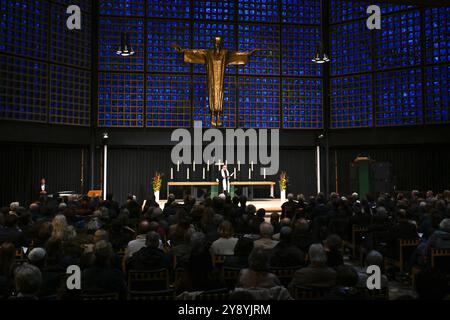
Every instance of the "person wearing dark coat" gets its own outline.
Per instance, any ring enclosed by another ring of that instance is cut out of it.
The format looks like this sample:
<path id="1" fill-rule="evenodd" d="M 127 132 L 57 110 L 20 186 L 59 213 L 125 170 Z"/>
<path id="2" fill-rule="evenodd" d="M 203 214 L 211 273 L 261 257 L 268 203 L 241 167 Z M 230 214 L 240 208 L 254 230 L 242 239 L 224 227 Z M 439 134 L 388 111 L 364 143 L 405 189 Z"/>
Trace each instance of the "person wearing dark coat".
<path id="1" fill-rule="evenodd" d="M 146 234 L 146 246 L 142 248 L 134 254 L 128 261 L 127 270 L 154 270 L 163 268 L 167 268 L 169 266 L 169 262 L 168 258 L 164 252 L 159 248 L 160 242 L 160 238 L 157 232 L 152 231 Z"/>
<path id="2" fill-rule="evenodd" d="M 280 242 L 272 249 L 272 253 L 270 261 L 270 267 L 286 267 L 299 266 L 304 265 L 305 261 L 305 254 L 298 247 L 291 243 L 292 228 L 285 226 L 280 229 Z"/>

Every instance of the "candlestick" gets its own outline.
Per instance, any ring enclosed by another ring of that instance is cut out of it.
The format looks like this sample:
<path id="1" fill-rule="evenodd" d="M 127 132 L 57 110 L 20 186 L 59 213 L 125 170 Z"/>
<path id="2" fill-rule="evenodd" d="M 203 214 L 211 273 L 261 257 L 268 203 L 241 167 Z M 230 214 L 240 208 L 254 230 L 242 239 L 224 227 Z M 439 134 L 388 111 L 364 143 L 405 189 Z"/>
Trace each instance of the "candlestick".
<path id="1" fill-rule="evenodd" d="M 193 170 L 191 171 L 195 172 L 195 161 L 194 159 L 193 163 L 192 167 L 193 165 Z"/>
<path id="2" fill-rule="evenodd" d="M 179 172 L 179 167 L 180 163 L 178 159 L 177 164 L 177 172 Z"/>
<path id="3" fill-rule="evenodd" d="M 250 167 L 249 170 L 249 181 L 251 178 L 251 172 L 252 172 Z"/>
<path id="4" fill-rule="evenodd" d="M 254 164 L 252 160 L 251 162 L 251 169 L 253 172 L 253 164 Z"/>
<path id="5" fill-rule="evenodd" d="M 209 171 L 209 168 L 210 164 L 209 160 L 207 160 L 207 171 Z"/>
<path id="6" fill-rule="evenodd" d="M 265 181 L 266 178 L 266 168 L 263 169 L 263 175 Z"/>
<path id="7" fill-rule="evenodd" d="M 236 178 L 236 168 L 234 168 L 233 172 L 233 176 L 235 180 Z"/>
<path id="8" fill-rule="evenodd" d="M 170 175 L 170 179 L 173 180 L 173 169 L 171 166 L 170 171 L 171 169 L 170 173 L 171 171 Z"/>
<path id="9" fill-rule="evenodd" d="M 205 168 L 203 166 L 203 179 L 205 179 Z"/>
<path id="10" fill-rule="evenodd" d="M 189 180 L 189 168 L 187 168 L 187 180 Z"/>
<path id="11" fill-rule="evenodd" d="M 240 171 L 240 161 L 238 159 L 238 171 Z"/>

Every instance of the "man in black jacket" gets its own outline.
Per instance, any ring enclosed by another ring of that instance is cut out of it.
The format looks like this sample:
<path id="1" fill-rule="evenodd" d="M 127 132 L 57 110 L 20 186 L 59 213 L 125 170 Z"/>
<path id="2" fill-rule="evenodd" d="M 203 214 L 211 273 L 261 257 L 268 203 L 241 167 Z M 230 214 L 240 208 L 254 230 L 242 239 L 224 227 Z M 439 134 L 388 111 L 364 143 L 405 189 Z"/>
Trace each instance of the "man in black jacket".
<path id="1" fill-rule="evenodd" d="M 131 257 L 128 262 L 127 270 L 154 270 L 162 268 L 165 268 L 169 266 L 169 260 L 165 253 L 159 248 L 160 240 L 160 235 L 156 232 L 152 231 L 146 234 L 146 246 L 142 248 Z"/>

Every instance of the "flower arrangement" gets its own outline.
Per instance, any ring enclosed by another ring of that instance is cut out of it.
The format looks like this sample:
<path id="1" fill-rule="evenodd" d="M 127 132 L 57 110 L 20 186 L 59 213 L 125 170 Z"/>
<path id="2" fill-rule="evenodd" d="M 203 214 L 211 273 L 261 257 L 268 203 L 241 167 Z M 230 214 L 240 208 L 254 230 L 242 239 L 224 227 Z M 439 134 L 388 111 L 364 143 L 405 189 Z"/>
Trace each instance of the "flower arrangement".
<path id="1" fill-rule="evenodd" d="M 152 181 L 153 191 L 155 192 L 160 191 L 162 182 L 162 174 L 157 171 L 154 176 Z"/>
<path id="2" fill-rule="evenodd" d="M 280 174 L 279 180 L 280 188 L 281 191 L 285 191 L 287 188 L 287 175 L 286 171 L 282 171 Z"/>

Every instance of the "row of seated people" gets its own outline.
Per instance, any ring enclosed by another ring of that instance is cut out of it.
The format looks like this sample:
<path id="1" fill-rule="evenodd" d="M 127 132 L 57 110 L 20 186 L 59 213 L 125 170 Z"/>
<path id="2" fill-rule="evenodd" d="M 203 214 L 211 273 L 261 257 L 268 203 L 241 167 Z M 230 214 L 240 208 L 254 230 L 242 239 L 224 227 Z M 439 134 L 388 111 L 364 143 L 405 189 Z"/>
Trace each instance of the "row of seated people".
<path id="1" fill-rule="evenodd" d="M 314 266 L 314 254 L 304 254 L 311 250 L 312 244 L 324 244 L 328 267 L 336 272 L 344 263 L 339 248 L 342 237 L 347 237 L 347 232 L 341 233 L 340 237 L 334 234 L 342 230 L 332 223 L 337 218 L 347 218 L 347 227 L 367 220 L 369 225 L 377 219 L 379 211 L 386 207 L 389 223 L 388 229 L 392 234 L 391 238 L 398 239 L 400 235 L 395 233 L 399 225 L 408 223 L 417 238 L 417 221 L 403 217 L 405 199 L 380 198 L 373 204 L 361 202 L 355 197 L 337 197 L 333 193 L 327 202 L 321 193 L 314 199 L 294 201 L 292 195 L 283 206 L 281 222 L 278 215 L 272 215 L 269 223 L 264 222 L 265 212 L 245 203 L 245 198 L 218 197 L 196 204 L 189 198 L 182 205 L 170 198 L 163 211 L 156 204 L 148 206 L 141 211 L 132 198 L 120 210 L 111 199 L 100 202 L 88 209 L 83 203 L 61 201 L 54 210 L 50 210 L 42 203 L 33 203 L 27 211 L 16 204 L 11 205 L 8 212 L 2 210 L 0 236 L 3 257 L 13 250 L 4 247 L 9 239 L 16 246 L 23 246 L 25 238 L 32 239 L 35 246 L 45 251 L 44 269 L 62 270 L 70 264 L 79 264 L 83 271 L 83 288 L 92 291 L 107 291 L 108 286 L 116 282 L 105 279 L 99 284 L 102 278 L 111 278 L 115 273 L 123 289 L 117 291 L 124 295 L 128 271 L 136 269 L 151 270 L 159 267 L 185 270 L 184 276 L 175 283 L 177 293 L 210 289 L 221 285 L 220 274 L 211 264 L 211 256 L 222 255 L 233 255 L 223 261 L 225 265 L 249 269 L 249 258 L 251 251 L 262 249 L 267 255 L 267 265 L 265 273 L 272 267 L 300 266 L 299 275 Z M 407 209 L 417 202 L 424 212 L 420 216 L 425 222 L 427 216 L 444 217 L 449 211 L 442 211 L 442 202 L 448 203 L 447 199 L 418 199 L 407 203 Z M 2 267 L 5 285 L 4 297 L 14 292 L 12 265 Z M 444 219 L 432 235 L 448 233 Z M 125 247 L 124 264 L 112 252 L 118 252 Z M 130 222 L 132 214 L 140 222 L 136 225 Z M 238 237 L 232 237 L 233 229 L 240 231 Z M 318 285 L 299 282 L 298 286 Z M 366 257 L 381 256 L 373 252 Z M 85 210 L 92 210 L 92 214 L 86 214 Z M 239 280 L 238 287 L 246 283 Z M 205 281 L 216 285 L 201 284 Z M 305 267 L 306 255 L 309 259 Z M 365 219 L 370 213 L 371 219 Z M 321 275 L 319 279 L 328 279 Z M 336 282 L 327 287 L 336 286 Z"/>

